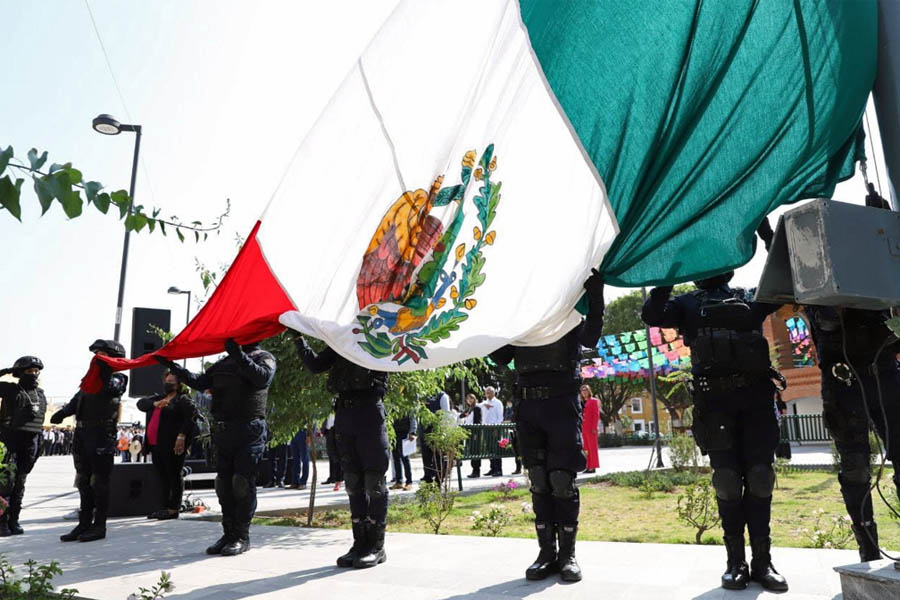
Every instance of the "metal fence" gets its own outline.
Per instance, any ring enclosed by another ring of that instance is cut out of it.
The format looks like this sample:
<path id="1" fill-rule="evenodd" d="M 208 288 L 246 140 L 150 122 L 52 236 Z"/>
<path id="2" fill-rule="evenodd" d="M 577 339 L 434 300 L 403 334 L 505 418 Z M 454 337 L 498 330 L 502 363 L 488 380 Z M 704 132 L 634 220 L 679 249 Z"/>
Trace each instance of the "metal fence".
<path id="1" fill-rule="evenodd" d="M 456 466 L 459 491 L 462 491 L 462 461 L 480 459 L 495 459 L 515 456 L 516 452 L 513 445 L 515 425 L 511 422 L 493 425 L 462 425 L 470 434 L 465 443 L 462 454 L 458 458 Z M 510 441 L 505 448 L 501 447 L 500 442 L 505 439 Z"/>
<path id="2" fill-rule="evenodd" d="M 782 417 L 780 426 L 781 430 L 781 441 L 802 443 L 805 442 L 827 442 L 833 440 L 825 424 L 824 417 L 820 414 L 807 414 L 805 415 L 786 415 Z"/>

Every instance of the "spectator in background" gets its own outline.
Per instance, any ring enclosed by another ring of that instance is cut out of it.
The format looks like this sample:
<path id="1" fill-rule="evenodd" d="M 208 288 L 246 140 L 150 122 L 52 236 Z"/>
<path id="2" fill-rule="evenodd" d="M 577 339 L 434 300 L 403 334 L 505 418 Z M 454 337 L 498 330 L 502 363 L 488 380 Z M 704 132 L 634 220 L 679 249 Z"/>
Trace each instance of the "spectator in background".
<path id="1" fill-rule="evenodd" d="M 477 398 L 474 394 L 470 393 L 466 395 L 464 409 L 461 415 L 462 424 L 467 425 L 475 425 L 482 424 L 483 420 L 482 415 L 482 408 L 478 404 Z M 472 470 L 466 478 L 479 478 L 481 475 L 480 471 L 481 467 L 481 459 L 472 459 L 470 462 Z"/>
<path id="2" fill-rule="evenodd" d="M 429 425 L 425 425 L 421 420 L 418 424 L 421 442 L 420 446 L 422 455 L 424 470 L 424 476 L 421 481 L 428 483 L 436 482 L 440 485 L 440 473 L 436 462 L 437 458 L 431 447 L 427 444 L 427 434 L 433 431 L 433 427 Z M 450 415 L 450 400 L 448 395 L 442 390 L 431 397 L 426 401 L 426 407 L 432 414 Z"/>
<path id="3" fill-rule="evenodd" d="M 129 454 L 130 437 L 126 430 L 119 428 L 116 449 L 120 453 L 123 464 L 131 461 L 130 452 Z"/>
<path id="4" fill-rule="evenodd" d="M 306 489 L 309 471 L 309 462 L 308 445 L 310 441 L 306 429 L 300 429 L 291 440 L 290 447 L 292 460 L 291 489 L 295 489 L 302 490 Z"/>
<path id="5" fill-rule="evenodd" d="M 159 474 L 162 508 L 148 515 L 148 518 L 162 520 L 178 518 L 184 489 L 183 466 L 195 425 L 194 421 L 195 409 L 189 397 L 181 391 L 182 384 L 178 377 L 167 369 L 163 377 L 164 393 L 138 400 L 137 408 L 147 414 L 146 442 L 145 447 L 152 455 L 152 462 L 155 469 Z"/>
<path id="6" fill-rule="evenodd" d="M 481 403 L 482 415 L 482 423 L 488 425 L 496 425 L 501 424 L 504 420 L 504 409 L 503 404 L 496 395 L 495 387 L 489 386 L 485 388 L 485 400 Z M 502 459 L 490 459 L 490 470 L 487 475 L 495 477 L 502 476 Z"/>
<path id="7" fill-rule="evenodd" d="M 599 435 L 600 411 L 600 404 L 598 399 L 593 396 L 591 388 L 586 384 L 581 386 L 580 391 L 580 395 L 583 411 L 582 430 L 583 446 L 587 453 L 586 469 L 584 473 L 595 473 L 599 465 L 598 439 Z"/>
<path id="8" fill-rule="evenodd" d="M 393 427 L 395 435 L 392 450 L 392 457 L 394 466 L 395 478 L 394 483 L 390 489 L 408 491 L 412 490 L 412 474 L 409 456 L 403 452 L 404 440 L 414 441 L 416 437 L 417 421 L 414 411 L 410 413 L 393 421 Z M 405 476 L 405 480 L 401 479 Z"/>
<path id="9" fill-rule="evenodd" d="M 325 438 L 327 455 L 329 460 L 329 475 L 322 485 L 333 485 L 333 491 L 339 491 L 343 480 L 342 466 L 338 452 L 336 440 L 335 426 L 335 414 L 332 412 L 323 423 L 322 428 L 322 434 Z"/>
<path id="10" fill-rule="evenodd" d="M 516 432 L 514 428 L 511 435 L 511 441 L 513 449 L 515 453 L 515 469 L 512 474 L 521 474 L 522 468 L 521 458 L 518 451 Z M 515 423 L 515 409 L 512 400 L 506 400 L 503 419 L 504 423 Z"/>

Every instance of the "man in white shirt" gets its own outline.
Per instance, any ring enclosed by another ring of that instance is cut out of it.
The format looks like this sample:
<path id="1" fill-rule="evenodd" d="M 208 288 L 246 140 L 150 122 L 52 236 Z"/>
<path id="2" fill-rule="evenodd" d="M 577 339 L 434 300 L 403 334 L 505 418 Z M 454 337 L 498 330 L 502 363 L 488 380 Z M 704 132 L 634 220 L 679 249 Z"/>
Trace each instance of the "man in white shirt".
<path id="1" fill-rule="evenodd" d="M 485 400 L 481 403 L 482 415 L 482 423 L 488 425 L 497 425 L 503 422 L 503 415 L 504 409 L 503 404 L 496 394 L 495 387 L 489 386 L 485 388 Z M 487 476 L 502 476 L 502 459 L 490 459 L 490 470 Z"/>

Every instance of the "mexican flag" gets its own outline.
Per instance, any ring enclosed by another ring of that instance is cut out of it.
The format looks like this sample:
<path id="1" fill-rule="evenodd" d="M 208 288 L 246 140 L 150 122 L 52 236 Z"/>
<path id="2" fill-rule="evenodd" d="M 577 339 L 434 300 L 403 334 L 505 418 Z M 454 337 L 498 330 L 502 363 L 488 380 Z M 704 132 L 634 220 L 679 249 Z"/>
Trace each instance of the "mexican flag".
<path id="1" fill-rule="evenodd" d="M 755 248 L 754 230 L 766 214 L 779 205 L 831 193 L 837 181 L 849 177 L 862 154 L 860 122 L 875 73 L 876 0 L 779 2 L 674 0 L 666 3 L 486 0 L 431 1 L 401 0 L 359 59 L 299 147 L 288 170 L 219 288 L 187 328 L 158 353 L 173 359 L 218 353 L 229 336 L 244 344 L 291 328 L 321 339 L 350 360 L 375 370 L 394 371 L 435 367 L 486 354 L 505 344 L 538 345 L 554 341 L 578 323 L 576 304 L 592 267 L 599 267 L 608 283 L 623 286 L 680 282 L 724 271 L 749 261 Z M 119 369 L 149 364 L 149 357 L 111 362 Z"/>

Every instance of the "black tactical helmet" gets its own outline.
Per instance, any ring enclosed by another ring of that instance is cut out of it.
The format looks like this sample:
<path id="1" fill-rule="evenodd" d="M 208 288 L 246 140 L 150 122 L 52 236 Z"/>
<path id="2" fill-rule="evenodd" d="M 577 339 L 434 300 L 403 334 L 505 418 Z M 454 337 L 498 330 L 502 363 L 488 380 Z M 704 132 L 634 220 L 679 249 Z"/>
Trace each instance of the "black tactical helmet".
<path id="1" fill-rule="evenodd" d="M 694 283 L 699 289 L 706 290 L 713 290 L 726 284 L 734 277 L 734 271 L 729 271 L 706 279 L 695 281 Z"/>
<path id="2" fill-rule="evenodd" d="M 43 370 L 44 366 L 42 362 L 38 357 L 32 356 L 23 356 L 16 360 L 12 367 L 14 371 L 18 371 L 33 368 L 37 368 Z"/>
<path id="3" fill-rule="evenodd" d="M 90 352 L 105 351 L 110 357 L 121 358 L 126 358 L 126 353 L 124 347 L 119 342 L 112 340 L 97 339 L 89 347 Z"/>

